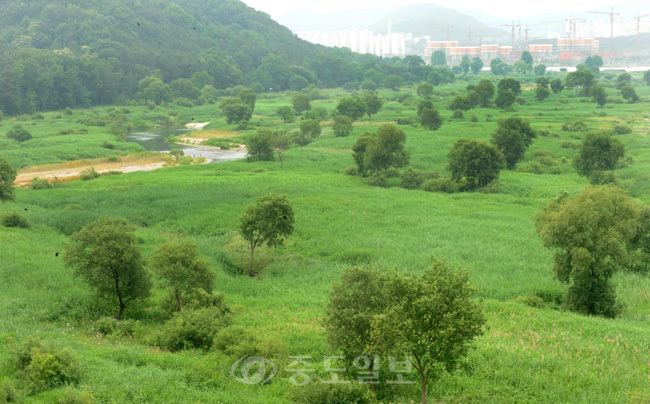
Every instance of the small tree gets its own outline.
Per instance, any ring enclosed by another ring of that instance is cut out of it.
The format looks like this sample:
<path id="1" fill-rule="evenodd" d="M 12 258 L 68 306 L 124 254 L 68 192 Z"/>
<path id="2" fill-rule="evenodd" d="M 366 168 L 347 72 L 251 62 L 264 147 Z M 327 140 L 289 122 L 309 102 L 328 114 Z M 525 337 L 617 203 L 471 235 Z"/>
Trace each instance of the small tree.
<path id="1" fill-rule="evenodd" d="M 254 252 L 256 247 L 266 244 L 270 247 L 281 246 L 286 238 L 293 233 L 294 225 L 294 213 L 290 203 L 285 195 L 277 195 L 272 193 L 261 197 L 256 203 L 251 204 L 246 207 L 240 218 L 240 231 L 245 240 L 249 242 L 251 251 L 250 260 L 250 275 L 254 275 Z"/>
<path id="2" fill-rule="evenodd" d="M 238 123 L 247 122 L 251 120 L 253 110 L 250 106 L 237 97 L 232 98 L 226 98 L 220 101 L 219 106 L 222 112 L 226 117 L 228 124 L 234 123 Z"/>
<path id="3" fill-rule="evenodd" d="M 495 93 L 495 89 L 494 85 L 491 80 L 484 79 L 479 82 L 475 87 L 473 91 L 475 91 L 479 94 L 480 104 L 483 107 L 488 107 L 491 99 Z"/>
<path id="4" fill-rule="evenodd" d="M 483 61 L 478 57 L 474 57 L 471 62 L 470 67 L 471 71 L 475 74 L 479 74 L 482 69 L 484 65 Z"/>
<path id="5" fill-rule="evenodd" d="M 417 90 L 417 95 L 424 98 L 429 99 L 430 99 L 432 95 L 434 90 L 434 86 L 430 83 L 426 82 L 423 82 L 418 85 Z"/>
<path id="6" fill-rule="evenodd" d="M 506 108 L 510 106 L 515 102 L 516 98 L 514 94 L 508 90 L 504 89 L 502 89 L 498 91 L 497 99 L 496 97 L 495 101 L 495 105 L 500 108 Z"/>
<path id="7" fill-rule="evenodd" d="M 409 153 L 403 149 L 406 138 L 405 132 L 391 124 L 385 124 L 378 129 L 377 133 L 367 132 L 359 136 L 353 147 L 354 157 L 360 172 L 364 175 L 367 173 L 372 173 L 393 167 L 397 168 L 402 167 L 408 163 L 409 159 Z"/>
<path id="8" fill-rule="evenodd" d="M 169 289 L 176 301 L 176 312 L 180 311 L 182 305 L 187 297 L 197 290 L 203 290 L 209 294 L 213 288 L 215 275 L 210 268 L 208 261 L 199 258 L 197 247 L 194 243 L 187 241 L 173 241 L 162 244 L 154 253 L 153 266 L 158 269 L 158 276 Z"/>
<path id="9" fill-rule="evenodd" d="M 292 96 L 292 104 L 294 109 L 298 115 L 302 115 L 303 112 L 311 109 L 310 100 L 309 96 L 302 93 L 297 93 Z"/>
<path id="10" fill-rule="evenodd" d="M 451 102 L 448 106 L 448 109 L 453 111 L 458 110 L 466 111 L 470 109 L 471 109 L 470 101 L 466 96 L 457 95 Z"/>
<path id="11" fill-rule="evenodd" d="M 621 94 L 624 99 L 628 102 L 630 103 L 634 103 L 639 101 L 639 98 L 634 89 L 629 83 L 626 83 L 621 89 Z"/>
<path id="12" fill-rule="evenodd" d="M 254 110 L 257 97 L 256 93 L 250 88 L 246 88 L 242 90 L 241 90 L 239 94 L 238 93 L 238 98 L 245 104 L 249 106 L 252 110 Z"/>
<path id="13" fill-rule="evenodd" d="M 533 60 L 532 56 L 529 51 L 524 51 L 523 53 L 522 51 L 521 61 L 525 62 L 524 63 L 532 65 L 533 64 Z"/>
<path id="14" fill-rule="evenodd" d="M 545 75 L 547 66 L 543 64 L 539 64 L 534 67 L 534 74 L 538 76 L 543 76 Z"/>
<path id="15" fill-rule="evenodd" d="M 384 103 L 384 99 L 377 95 L 372 93 L 368 93 L 361 98 L 366 106 L 366 113 L 369 117 L 369 121 L 371 121 L 371 116 L 376 114 L 380 110 Z"/>
<path id="16" fill-rule="evenodd" d="M 15 140 L 21 143 L 32 139 L 32 134 L 21 126 L 23 125 L 14 125 L 12 129 L 11 129 L 6 133 L 7 138 Z"/>
<path id="17" fill-rule="evenodd" d="M 335 115 L 333 121 L 332 128 L 336 137 L 344 137 L 348 136 L 353 129 L 352 119 L 346 116 L 340 115 Z"/>
<path id="18" fill-rule="evenodd" d="M 321 127 L 319 122 L 315 120 L 309 119 L 303 119 L 300 123 L 300 130 L 302 135 L 307 138 L 312 139 L 321 135 Z"/>
<path id="19" fill-rule="evenodd" d="M 454 145 L 448 155 L 449 160 L 447 168 L 451 173 L 452 179 L 457 182 L 462 190 L 471 190 L 485 186 L 498 178 L 500 170 L 506 167 L 506 161 L 501 151 L 495 146 L 473 139 L 460 139 Z"/>
<path id="20" fill-rule="evenodd" d="M 286 123 L 291 123 L 295 121 L 294 111 L 291 107 L 287 106 L 282 106 L 277 109 L 277 113 L 280 118 Z"/>
<path id="21" fill-rule="evenodd" d="M 564 86 L 562 80 L 558 78 L 557 78 L 550 81 L 551 90 L 552 90 L 554 94 L 561 93 L 561 92 L 564 88 Z"/>
<path id="22" fill-rule="evenodd" d="M 446 60 L 446 56 L 445 52 L 441 50 L 434 51 L 431 57 L 431 65 L 434 66 L 443 66 L 447 64 Z"/>
<path id="23" fill-rule="evenodd" d="M 587 133 L 581 145 L 579 152 L 574 159 L 573 163 L 579 175 L 589 177 L 597 171 L 606 171 L 615 169 L 620 158 L 624 157 L 625 149 L 624 144 L 618 139 L 612 138 L 609 133 L 603 131 Z"/>
<path id="24" fill-rule="evenodd" d="M 514 169 L 516 163 L 522 159 L 526 151 L 536 136 L 536 132 L 531 128 L 529 122 L 520 118 L 508 118 L 499 122 L 498 127 L 492 136 L 492 143 L 498 147 L 504 155 L 508 169 Z"/>
<path id="25" fill-rule="evenodd" d="M 145 269 L 139 248 L 136 242 L 132 226 L 122 219 L 110 218 L 102 218 L 97 221 L 87 225 L 78 232 L 73 234 L 63 253 L 65 266 L 74 269 L 74 275 L 80 277 L 94 289 L 98 297 L 109 300 L 117 299 L 118 311 L 116 318 L 120 319 L 127 305 L 135 301 L 148 297 L 151 287 L 149 275 Z"/>
<path id="26" fill-rule="evenodd" d="M 435 261 L 432 267 L 420 275 L 400 275 L 393 272 L 384 283 L 387 295 L 388 307 L 379 315 L 373 316 L 371 335 L 371 347 L 378 351 L 388 354 L 402 354 L 407 351 L 409 360 L 420 376 L 421 404 L 427 404 L 427 385 L 444 371 L 451 372 L 455 369 L 459 360 L 467 354 L 474 339 L 482 334 L 486 319 L 480 303 L 475 300 L 475 290 L 470 284 L 468 274 L 448 266 L 440 261 Z"/>
<path id="27" fill-rule="evenodd" d="M 503 90 L 507 90 L 511 92 L 515 96 L 520 95 L 522 91 L 521 88 L 521 83 L 517 80 L 511 78 L 507 78 L 499 81 L 497 87 L 498 92 Z"/>
<path id="28" fill-rule="evenodd" d="M 291 145 L 291 141 L 289 137 L 285 134 L 281 134 L 275 136 L 272 142 L 272 145 L 274 149 L 278 154 L 279 159 L 281 164 L 281 168 L 283 168 L 283 162 L 285 158 L 284 152 L 289 149 Z"/>
<path id="29" fill-rule="evenodd" d="M 610 280 L 614 273 L 627 262 L 627 245 L 637 233 L 637 220 L 640 214 L 640 205 L 627 195 L 625 191 L 617 187 L 608 185 L 606 186 L 587 186 L 576 196 L 568 197 L 566 193 L 548 203 L 544 210 L 536 215 L 535 222 L 537 232 L 546 248 L 555 250 L 555 264 L 553 269 L 558 280 L 571 284 L 565 296 L 565 304 L 571 310 L 590 315 L 599 315 L 613 318 L 619 311 L 614 290 Z"/>
<path id="30" fill-rule="evenodd" d="M 403 80 L 400 76 L 394 75 L 387 75 L 383 82 L 383 87 L 391 89 L 397 92 L 402 84 Z"/>
<path id="31" fill-rule="evenodd" d="M 11 165 L 4 157 L 0 157 L 0 201 L 4 202 L 14 199 L 14 182 L 16 178 L 17 174 L 16 170 Z"/>
<path id="32" fill-rule="evenodd" d="M 551 91 L 546 87 L 539 85 L 538 85 L 535 90 L 535 96 L 536 100 L 541 101 L 542 101 L 550 96 Z"/>
<path id="33" fill-rule="evenodd" d="M 247 149 L 248 150 L 247 157 L 247 161 L 272 161 L 274 158 L 274 153 L 272 147 L 273 133 L 268 129 L 258 129 L 257 133 L 249 137 L 246 143 Z"/>
<path id="34" fill-rule="evenodd" d="M 592 97 L 595 102 L 601 107 L 603 107 L 607 101 L 607 94 L 603 86 L 597 83 L 591 86 L 589 90 L 589 96 Z"/>
<path id="35" fill-rule="evenodd" d="M 433 108 L 424 108 L 419 112 L 420 124 L 430 130 L 434 131 L 440 128 L 443 122 L 443 120 L 439 113 L 437 109 Z"/>
<path id="36" fill-rule="evenodd" d="M 361 117 L 366 113 L 367 106 L 361 98 L 357 97 L 343 97 L 339 102 L 336 108 L 338 114 L 348 116 L 354 121 L 358 120 Z"/>

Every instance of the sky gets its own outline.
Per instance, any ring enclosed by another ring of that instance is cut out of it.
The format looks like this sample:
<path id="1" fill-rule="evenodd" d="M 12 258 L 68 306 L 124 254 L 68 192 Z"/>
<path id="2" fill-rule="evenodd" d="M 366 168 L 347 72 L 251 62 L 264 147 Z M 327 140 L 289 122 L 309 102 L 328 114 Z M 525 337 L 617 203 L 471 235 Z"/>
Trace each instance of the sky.
<path id="1" fill-rule="evenodd" d="M 521 0 L 492 1 L 480 0 L 438 0 L 434 1 L 418 0 L 324 0 L 315 1 L 295 0 L 242 0 L 247 5 L 258 10 L 265 12 L 275 19 L 294 9 L 306 8 L 321 12 L 344 10 L 354 8 L 395 7 L 411 4 L 426 3 L 433 3 L 442 7 L 457 9 L 473 10 L 499 17 L 519 19 L 550 12 L 558 12 L 562 13 L 577 12 L 602 6 L 613 6 L 617 4 L 644 3 L 639 1 L 627 0 L 623 2 L 614 0 L 545 0 L 541 1 Z"/>

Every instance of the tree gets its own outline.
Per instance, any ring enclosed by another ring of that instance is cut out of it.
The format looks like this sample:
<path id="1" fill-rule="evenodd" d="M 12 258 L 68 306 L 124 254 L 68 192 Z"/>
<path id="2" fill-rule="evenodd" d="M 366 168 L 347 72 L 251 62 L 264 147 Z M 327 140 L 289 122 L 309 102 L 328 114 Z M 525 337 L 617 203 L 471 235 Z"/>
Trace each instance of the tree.
<path id="1" fill-rule="evenodd" d="M 543 64 L 539 64 L 534 67 L 534 74 L 538 76 L 542 76 L 545 75 L 547 66 Z"/>
<path id="2" fill-rule="evenodd" d="M 426 127 L 430 130 L 434 131 L 440 128 L 443 122 L 443 120 L 439 113 L 437 109 L 433 108 L 424 108 L 419 112 L 420 124 L 425 127 Z"/>
<path id="3" fill-rule="evenodd" d="M 522 51 L 521 61 L 522 61 L 527 64 L 531 65 L 533 64 L 533 60 L 532 56 L 529 51 L 524 51 L 523 53 Z"/>
<path id="4" fill-rule="evenodd" d="M 498 58 L 496 58 L 491 60 L 490 65 L 491 72 L 495 75 L 502 75 L 506 74 L 508 69 L 508 65 Z"/>
<path id="5" fill-rule="evenodd" d="M 538 101 L 542 101 L 550 96 L 551 91 L 546 87 L 539 85 L 538 85 L 535 90 L 535 96 Z"/>
<path id="6" fill-rule="evenodd" d="M 250 88 L 246 88 L 242 90 L 239 92 L 238 97 L 242 102 L 250 107 L 252 111 L 254 110 L 257 97 L 256 93 Z"/>
<path id="7" fill-rule="evenodd" d="M 320 136 L 321 132 L 321 127 L 319 122 L 315 120 L 309 119 L 303 119 L 300 123 L 300 129 L 302 136 L 311 139 Z"/>
<path id="8" fill-rule="evenodd" d="M 251 250 L 250 261 L 250 275 L 254 275 L 254 251 L 257 246 L 261 246 L 265 244 L 270 247 L 281 246 L 286 238 L 292 234 L 294 229 L 294 213 L 290 203 L 285 195 L 277 195 L 272 193 L 263 196 L 255 203 L 248 205 L 245 209 L 240 218 L 240 231 L 245 240 L 249 242 Z"/>
<path id="9" fill-rule="evenodd" d="M 512 92 L 508 90 L 503 89 L 498 91 L 497 97 L 495 100 L 495 104 L 500 108 L 506 108 L 510 106 L 515 102 L 516 98 L 514 94 L 512 94 Z"/>
<path id="10" fill-rule="evenodd" d="M 634 89 L 628 82 L 627 84 L 626 84 L 620 89 L 622 97 L 629 103 L 634 103 L 639 101 L 639 98 Z"/>
<path id="11" fill-rule="evenodd" d="M 325 317 L 325 326 L 328 340 L 332 347 L 339 350 L 350 364 L 349 368 L 354 371 L 358 368 L 354 366 L 353 359 L 363 355 L 369 359 L 369 369 L 374 369 L 376 351 L 368 350 L 368 342 L 371 338 L 372 324 L 375 317 L 383 313 L 388 304 L 384 284 L 385 277 L 379 267 L 373 266 L 366 267 L 350 267 L 344 270 L 339 284 L 335 283 L 329 296 Z M 374 383 L 371 379 L 371 388 L 374 392 Z"/>
<path id="12" fill-rule="evenodd" d="M 498 147 L 505 157 L 506 163 L 508 169 L 514 169 L 516 163 L 522 159 L 526 151 L 536 136 L 536 132 L 531 128 L 529 122 L 520 118 L 512 117 L 514 118 L 508 118 L 499 122 L 498 127 L 492 136 L 492 143 Z"/>
<path id="13" fill-rule="evenodd" d="M 515 96 L 521 95 L 521 83 L 517 80 L 511 78 L 507 78 L 499 81 L 497 87 L 498 92 L 502 90 L 507 90 L 511 92 Z"/>
<path id="14" fill-rule="evenodd" d="M 160 79 L 156 79 L 151 81 L 147 87 L 143 90 L 143 94 L 145 99 L 153 101 L 155 104 L 159 105 L 165 102 L 168 102 L 172 100 L 172 91 L 169 85 L 164 83 Z"/>
<path id="15" fill-rule="evenodd" d="M 614 290 L 610 280 L 614 273 L 627 262 L 627 245 L 637 232 L 637 220 L 640 214 L 640 205 L 627 195 L 625 191 L 615 186 L 587 186 L 580 193 L 570 198 L 566 193 L 551 201 L 547 205 L 535 218 L 536 230 L 544 246 L 555 251 L 555 264 L 553 270 L 558 280 L 567 283 L 572 283 L 565 296 L 564 303 L 570 310 L 589 315 L 598 315 L 613 318 L 619 311 Z"/>
<path id="16" fill-rule="evenodd" d="M 309 96 L 302 93 L 297 93 L 292 96 L 292 104 L 294 109 L 299 116 L 305 111 L 311 109 L 310 100 Z"/>
<path id="17" fill-rule="evenodd" d="M 293 91 L 299 91 L 309 86 L 309 81 L 305 78 L 303 76 L 297 75 L 292 75 L 289 79 L 289 88 Z"/>
<path id="18" fill-rule="evenodd" d="M 470 68 L 474 74 L 479 74 L 482 69 L 484 65 L 483 61 L 478 57 L 474 57 L 470 65 Z"/>
<path id="19" fill-rule="evenodd" d="M 547 77 L 537 77 L 536 80 L 536 84 L 543 87 L 548 88 L 550 83 Z"/>
<path id="20" fill-rule="evenodd" d="M 31 133 L 22 127 L 22 125 L 14 125 L 6 134 L 7 138 L 12 139 L 20 143 L 33 139 Z"/>
<path id="21" fill-rule="evenodd" d="M 418 85 L 417 90 L 417 95 L 421 97 L 429 99 L 432 95 L 434 90 L 434 86 L 430 83 L 427 82 L 423 82 Z"/>
<path id="22" fill-rule="evenodd" d="M 169 85 L 170 88 L 174 97 L 179 98 L 186 98 L 190 100 L 196 100 L 201 94 L 200 89 L 196 88 L 190 79 L 182 78 L 171 81 Z"/>
<path id="23" fill-rule="evenodd" d="M 557 78 L 550 81 L 551 90 L 552 90 L 554 94 L 561 93 L 561 92 L 564 88 L 564 86 L 561 79 L 559 78 Z"/>
<path id="24" fill-rule="evenodd" d="M 632 78 L 630 74 L 626 72 L 625 72 L 618 75 L 617 78 L 616 88 L 620 90 L 621 89 L 627 84 L 631 84 L 631 80 Z"/>
<path id="25" fill-rule="evenodd" d="M 589 90 L 594 82 L 594 76 L 592 72 L 587 69 L 582 70 L 578 70 L 570 73 L 566 76 L 564 84 L 566 88 L 572 88 L 576 90 L 576 93 L 585 96 L 589 95 Z"/>
<path id="26" fill-rule="evenodd" d="M 500 150 L 495 146 L 473 139 L 460 139 L 455 143 L 448 156 L 449 161 L 447 167 L 451 174 L 452 179 L 458 183 L 461 189 L 466 190 L 471 190 L 485 186 L 498 178 L 501 169 L 506 167 L 506 163 L 505 158 Z"/>
<path id="27" fill-rule="evenodd" d="M 427 404 L 427 385 L 444 371 L 452 372 L 460 359 L 466 355 L 474 339 L 482 334 L 486 320 L 481 305 L 475 299 L 475 289 L 470 285 L 468 273 L 445 265 L 442 261 L 434 261 L 432 267 L 420 275 L 403 275 L 393 272 L 384 282 L 383 286 L 386 290 L 388 305 L 381 314 L 372 316 L 371 329 L 371 347 L 380 352 L 387 354 L 399 354 L 408 353 L 409 360 L 420 376 L 421 404 Z"/>
<path id="28" fill-rule="evenodd" d="M 295 121 L 294 111 L 291 107 L 287 106 L 282 106 L 277 109 L 277 113 L 285 123 L 291 123 Z"/>
<path id="29" fill-rule="evenodd" d="M 471 64 L 469 57 L 466 54 L 462 59 L 460 64 L 463 74 L 467 74 L 469 72 Z"/>
<path id="30" fill-rule="evenodd" d="M 342 115 L 336 115 L 333 119 L 332 129 L 336 137 L 344 137 L 348 136 L 353 129 L 352 121 L 349 117 Z"/>
<path id="31" fill-rule="evenodd" d="M 650 70 L 648 70 L 644 72 L 643 77 L 643 78 L 650 87 Z"/>
<path id="32" fill-rule="evenodd" d="M 597 83 L 592 85 L 591 84 L 589 91 L 589 96 L 592 97 L 595 102 L 601 107 L 603 107 L 607 101 L 607 94 L 603 86 Z"/>
<path id="33" fill-rule="evenodd" d="M 446 56 L 445 52 L 441 50 L 434 51 L 431 57 L 431 65 L 434 66 L 443 66 L 447 64 L 446 60 Z"/>
<path id="34" fill-rule="evenodd" d="M 494 85 L 491 80 L 484 79 L 479 82 L 475 87 L 473 91 L 475 91 L 478 93 L 480 100 L 480 105 L 483 107 L 488 107 L 491 99 L 495 93 L 495 89 Z"/>
<path id="35" fill-rule="evenodd" d="M 623 143 L 618 139 L 612 138 L 609 133 L 602 131 L 588 133 L 585 137 L 581 145 L 579 152 L 574 159 L 573 163 L 579 175 L 589 177 L 598 171 L 615 170 L 619 159 L 623 157 L 625 152 Z"/>
<path id="36" fill-rule="evenodd" d="M 371 116 L 375 114 L 380 110 L 384 103 L 384 99 L 377 95 L 372 93 L 368 93 L 363 95 L 362 99 L 366 107 L 366 113 L 369 117 L 369 121 L 371 120 Z"/>
<path id="37" fill-rule="evenodd" d="M 390 76 L 386 76 L 383 82 L 383 87 L 391 89 L 395 91 L 398 91 L 400 86 L 402 85 L 403 80 L 400 76 L 394 75 L 388 75 Z"/>
<path id="38" fill-rule="evenodd" d="M 249 137 L 246 143 L 247 151 L 248 149 L 247 158 L 248 161 L 274 161 L 274 152 L 272 148 L 273 133 L 268 129 L 258 129 L 256 134 Z"/>
<path id="39" fill-rule="evenodd" d="M 247 122 L 251 119 L 253 110 L 250 106 L 241 101 L 237 96 L 233 98 L 226 98 L 221 100 L 219 106 L 223 114 L 226 116 L 228 124 L 234 123 L 238 123 Z"/>
<path id="40" fill-rule="evenodd" d="M 374 81 L 367 79 L 363 81 L 362 81 L 360 85 L 360 88 L 365 91 L 374 91 L 377 89 L 377 85 Z"/>
<path id="41" fill-rule="evenodd" d="M 194 292 L 198 290 L 203 290 L 208 293 L 213 290 L 215 274 L 213 273 L 207 260 L 199 258 L 197 247 L 194 243 L 187 241 L 171 241 L 161 244 L 154 254 L 152 262 L 153 266 L 158 269 L 158 276 L 164 284 L 168 287 L 176 302 L 176 311 L 179 312 L 183 303 Z"/>
<path id="42" fill-rule="evenodd" d="M 394 167 L 398 168 L 407 164 L 409 160 L 409 153 L 403 149 L 406 138 L 405 132 L 391 124 L 385 124 L 380 127 L 376 133 L 367 132 L 359 136 L 353 147 L 354 158 L 360 173 L 365 176 L 368 173 L 372 173 Z"/>
<path id="43" fill-rule="evenodd" d="M 5 158 L 0 156 L 0 201 L 4 202 L 14 199 L 14 182 L 16 178 L 17 174 L 16 170 L 13 167 Z"/>
<path id="44" fill-rule="evenodd" d="M 518 73 L 525 73 L 533 70 L 533 68 L 532 64 L 528 64 L 522 61 L 523 60 L 517 60 L 519 61 L 515 61 L 513 65 L 513 69 Z"/>
<path id="45" fill-rule="evenodd" d="M 290 148 L 291 144 L 291 139 L 285 134 L 278 134 L 273 138 L 272 145 L 277 154 L 281 164 L 281 168 L 283 168 L 283 162 L 285 158 L 284 152 Z"/>
<path id="46" fill-rule="evenodd" d="M 466 96 L 457 95 L 451 102 L 448 106 L 448 109 L 453 111 L 458 110 L 466 111 L 470 109 L 471 109 L 470 101 Z"/>
<path id="47" fill-rule="evenodd" d="M 366 105 L 360 97 L 345 97 L 341 99 L 336 107 L 337 112 L 341 115 L 344 115 L 349 117 L 354 121 L 358 120 L 361 117 L 366 113 Z"/>
<path id="48" fill-rule="evenodd" d="M 151 283 L 148 272 L 144 268 L 143 260 L 131 225 L 123 219 L 111 218 L 100 218 L 98 221 L 88 224 L 78 232 L 73 234 L 63 253 L 65 266 L 74 269 L 74 275 L 82 278 L 96 293 L 99 298 L 110 300 L 116 299 L 119 308 L 116 318 L 120 319 L 126 307 L 135 301 L 148 297 L 151 289 Z"/>

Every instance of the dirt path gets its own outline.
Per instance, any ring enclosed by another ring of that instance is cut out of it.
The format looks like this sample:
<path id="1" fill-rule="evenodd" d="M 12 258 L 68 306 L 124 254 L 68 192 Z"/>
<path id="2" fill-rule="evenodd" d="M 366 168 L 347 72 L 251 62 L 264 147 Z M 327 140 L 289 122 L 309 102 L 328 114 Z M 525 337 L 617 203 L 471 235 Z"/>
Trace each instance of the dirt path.
<path id="1" fill-rule="evenodd" d="M 25 172 L 19 172 L 14 183 L 17 186 L 27 187 L 30 181 L 36 177 L 44 179 L 52 180 L 56 178 L 66 181 L 75 179 L 80 176 L 83 171 L 93 168 L 99 173 L 105 173 L 111 171 L 120 171 L 124 173 L 139 171 L 149 171 L 164 167 L 166 163 L 164 161 L 144 164 L 129 162 L 116 162 L 112 163 L 108 162 L 99 164 L 78 166 L 74 167 L 65 167 L 39 170 L 39 166 L 30 168 Z"/>

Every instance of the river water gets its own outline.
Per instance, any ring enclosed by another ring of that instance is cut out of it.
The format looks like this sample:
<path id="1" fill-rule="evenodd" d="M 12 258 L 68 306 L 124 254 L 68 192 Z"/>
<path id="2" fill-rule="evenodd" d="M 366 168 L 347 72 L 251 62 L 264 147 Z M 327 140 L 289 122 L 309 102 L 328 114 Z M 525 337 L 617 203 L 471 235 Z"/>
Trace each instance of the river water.
<path id="1" fill-rule="evenodd" d="M 192 131 L 192 129 L 160 129 L 155 130 L 132 133 L 126 136 L 126 141 L 138 143 L 148 151 L 168 152 L 172 149 L 182 149 L 185 156 L 199 157 L 203 157 L 210 160 L 214 163 L 229 161 L 240 159 L 245 157 L 247 153 L 245 151 L 223 150 L 217 150 L 214 148 L 169 143 L 165 141 L 170 135 L 179 136 L 179 137 Z"/>

